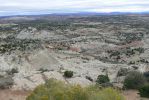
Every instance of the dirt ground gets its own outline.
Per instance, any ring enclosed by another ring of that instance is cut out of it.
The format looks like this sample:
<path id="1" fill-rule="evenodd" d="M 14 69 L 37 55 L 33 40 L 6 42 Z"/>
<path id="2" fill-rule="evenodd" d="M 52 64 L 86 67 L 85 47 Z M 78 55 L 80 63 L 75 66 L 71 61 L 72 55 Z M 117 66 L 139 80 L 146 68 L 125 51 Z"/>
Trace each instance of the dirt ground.
<path id="1" fill-rule="evenodd" d="M 125 96 L 126 100 L 149 100 L 149 99 L 143 98 L 140 97 L 138 93 L 138 91 L 134 90 L 127 90 L 129 91 L 124 91 L 123 94 Z"/>
<path id="2" fill-rule="evenodd" d="M 19 91 L 5 90 L 0 90 L 0 100 L 25 100 L 27 96 L 28 96 L 30 92 L 28 91 Z"/>

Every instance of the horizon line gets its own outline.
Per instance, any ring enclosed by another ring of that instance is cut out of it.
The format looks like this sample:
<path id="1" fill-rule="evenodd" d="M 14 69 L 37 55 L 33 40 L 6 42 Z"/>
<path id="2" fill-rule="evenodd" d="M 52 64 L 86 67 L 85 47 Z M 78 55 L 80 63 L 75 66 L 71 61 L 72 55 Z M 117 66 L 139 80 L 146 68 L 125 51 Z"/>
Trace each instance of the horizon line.
<path id="1" fill-rule="evenodd" d="M 64 12 L 60 13 L 62 12 L 50 13 L 38 13 L 32 14 L 34 13 L 22 14 L 12 14 L 4 15 L 0 15 L 0 17 L 4 17 L 19 16 L 38 16 L 42 15 L 40 16 L 45 15 L 76 15 L 74 14 L 79 15 L 77 14 L 84 15 L 89 15 L 93 14 L 98 15 L 109 15 L 107 14 L 111 15 L 109 14 L 113 15 L 111 14 L 115 15 L 118 14 L 116 15 L 127 14 L 149 14 L 149 11 L 143 11 L 145 12 L 141 11 L 143 12 Z"/>

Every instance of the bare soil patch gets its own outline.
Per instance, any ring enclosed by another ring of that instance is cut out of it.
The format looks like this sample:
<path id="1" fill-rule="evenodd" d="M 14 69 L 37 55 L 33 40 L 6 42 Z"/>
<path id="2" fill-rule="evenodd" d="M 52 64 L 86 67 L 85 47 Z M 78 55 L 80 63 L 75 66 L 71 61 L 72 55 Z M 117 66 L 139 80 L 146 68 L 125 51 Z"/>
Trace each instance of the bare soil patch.
<path id="1" fill-rule="evenodd" d="M 25 100 L 26 98 L 30 93 L 30 91 L 23 91 L 17 90 L 17 91 L 6 89 L 4 90 L 0 90 L 0 100 Z"/>

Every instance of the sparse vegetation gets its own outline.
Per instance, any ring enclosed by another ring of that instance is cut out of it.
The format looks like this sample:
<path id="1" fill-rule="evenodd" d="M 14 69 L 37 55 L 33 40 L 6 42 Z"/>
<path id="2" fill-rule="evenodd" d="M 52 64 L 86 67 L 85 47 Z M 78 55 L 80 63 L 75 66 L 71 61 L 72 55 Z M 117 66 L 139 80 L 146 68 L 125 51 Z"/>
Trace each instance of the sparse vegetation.
<path id="1" fill-rule="evenodd" d="M 0 37 L 0 42 L 3 44 L 0 44 L 0 53 L 9 53 L 16 50 L 23 51 L 29 50 L 33 50 L 39 48 L 41 48 L 41 44 L 39 40 L 35 40 L 25 39 L 20 40 L 22 39 L 16 39 L 13 37 L 8 37 L 4 39 L 1 39 Z"/>
<path id="2" fill-rule="evenodd" d="M 131 43 L 133 41 L 137 41 L 142 40 L 142 39 L 144 35 L 143 33 L 133 33 L 135 32 L 130 33 L 120 32 L 119 31 L 118 36 L 121 41 L 125 41 L 127 43 Z"/>

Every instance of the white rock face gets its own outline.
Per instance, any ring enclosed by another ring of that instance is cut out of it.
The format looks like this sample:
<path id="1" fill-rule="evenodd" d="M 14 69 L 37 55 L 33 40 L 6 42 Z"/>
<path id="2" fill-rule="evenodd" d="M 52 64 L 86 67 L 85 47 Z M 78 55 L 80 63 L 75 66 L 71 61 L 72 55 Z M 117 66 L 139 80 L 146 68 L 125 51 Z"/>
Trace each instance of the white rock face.
<path id="1" fill-rule="evenodd" d="M 14 82 L 14 86 L 11 88 L 14 90 L 32 90 L 36 87 L 41 84 L 44 84 L 46 80 L 50 79 L 51 78 L 57 79 L 58 80 L 66 82 L 65 81 L 65 80 L 63 76 L 61 76 L 63 75 L 55 71 L 49 71 L 51 72 L 38 73 L 40 72 L 35 72 L 29 75 L 22 75 L 21 73 L 15 74 L 14 78 L 13 76 Z"/>
<path id="2" fill-rule="evenodd" d="M 53 78 L 61 81 L 65 81 L 64 77 L 63 76 L 63 75 L 58 72 L 54 71 L 50 71 L 52 72 L 44 72 L 43 75 L 48 79 Z"/>
<path id="3" fill-rule="evenodd" d="M 71 84 L 76 85 L 87 86 L 92 84 L 92 82 L 83 77 L 77 77 L 73 78 L 67 79 L 68 83 Z"/>
<path id="4" fill-rule="evenodd" d="M 46 50 L 40 50 L 26 56 L 26 55 L 21 58 L 20 58 L 17 56 L 14 57 L 14 55 L 6 55 L 0 56 L 0 75 L 3 75 L 7 73 L 5 71 L 11 70 L 12 68 L 16 68 L 18 69 L 18 73 L 16 73 L 13 77 L 14 83 L 14 87 L 13 85 L 12 89 L 17 90 L 32 90 L 37 86 L 45 83 L 45 78 L 47 79 L 54 78 L 59 80 L 64 81 L 63 75 L 62 75 L 56 71 L 60 69 L 59 68 L 60 64 L 55 57 L 53 57 L 52 53 L 51 53 Z M 55 72 L 47 72 L 43 73 L 43 74 L 38 71 L 41 68 L 51 70 L 55 70 Z"/>
<path id="5" fill-rule="evenodd" d="M 41 84 L 44 84 L 44 81 L 41 74 L 34 74 L 34 75 L 27 77 L 14 77 L 14 86 L 11 88 L 14 90 L 32 90 L 36 87 Z"/>
<path id="6" fill-rule="evenodd" d="M 51 55 L 53 54 L 51 54 L 46 50 L 43 50 L 39 51 L 36 53 L 32 55 L 28 56 L 28 61 L 32 67 L 33 69 L 38 70 L 41 68 L 46 69 L 53 70 L 57 69 L 60 64 L 59 63 L 57 60 L 58 59 L 56 59 Z"/>
<path id="7" fill-rule="evenodd" d="M 10 69 L 11 67 L 5 60 L 4 56 L 0 56 L 0 70 L 3 71 Z"/>

